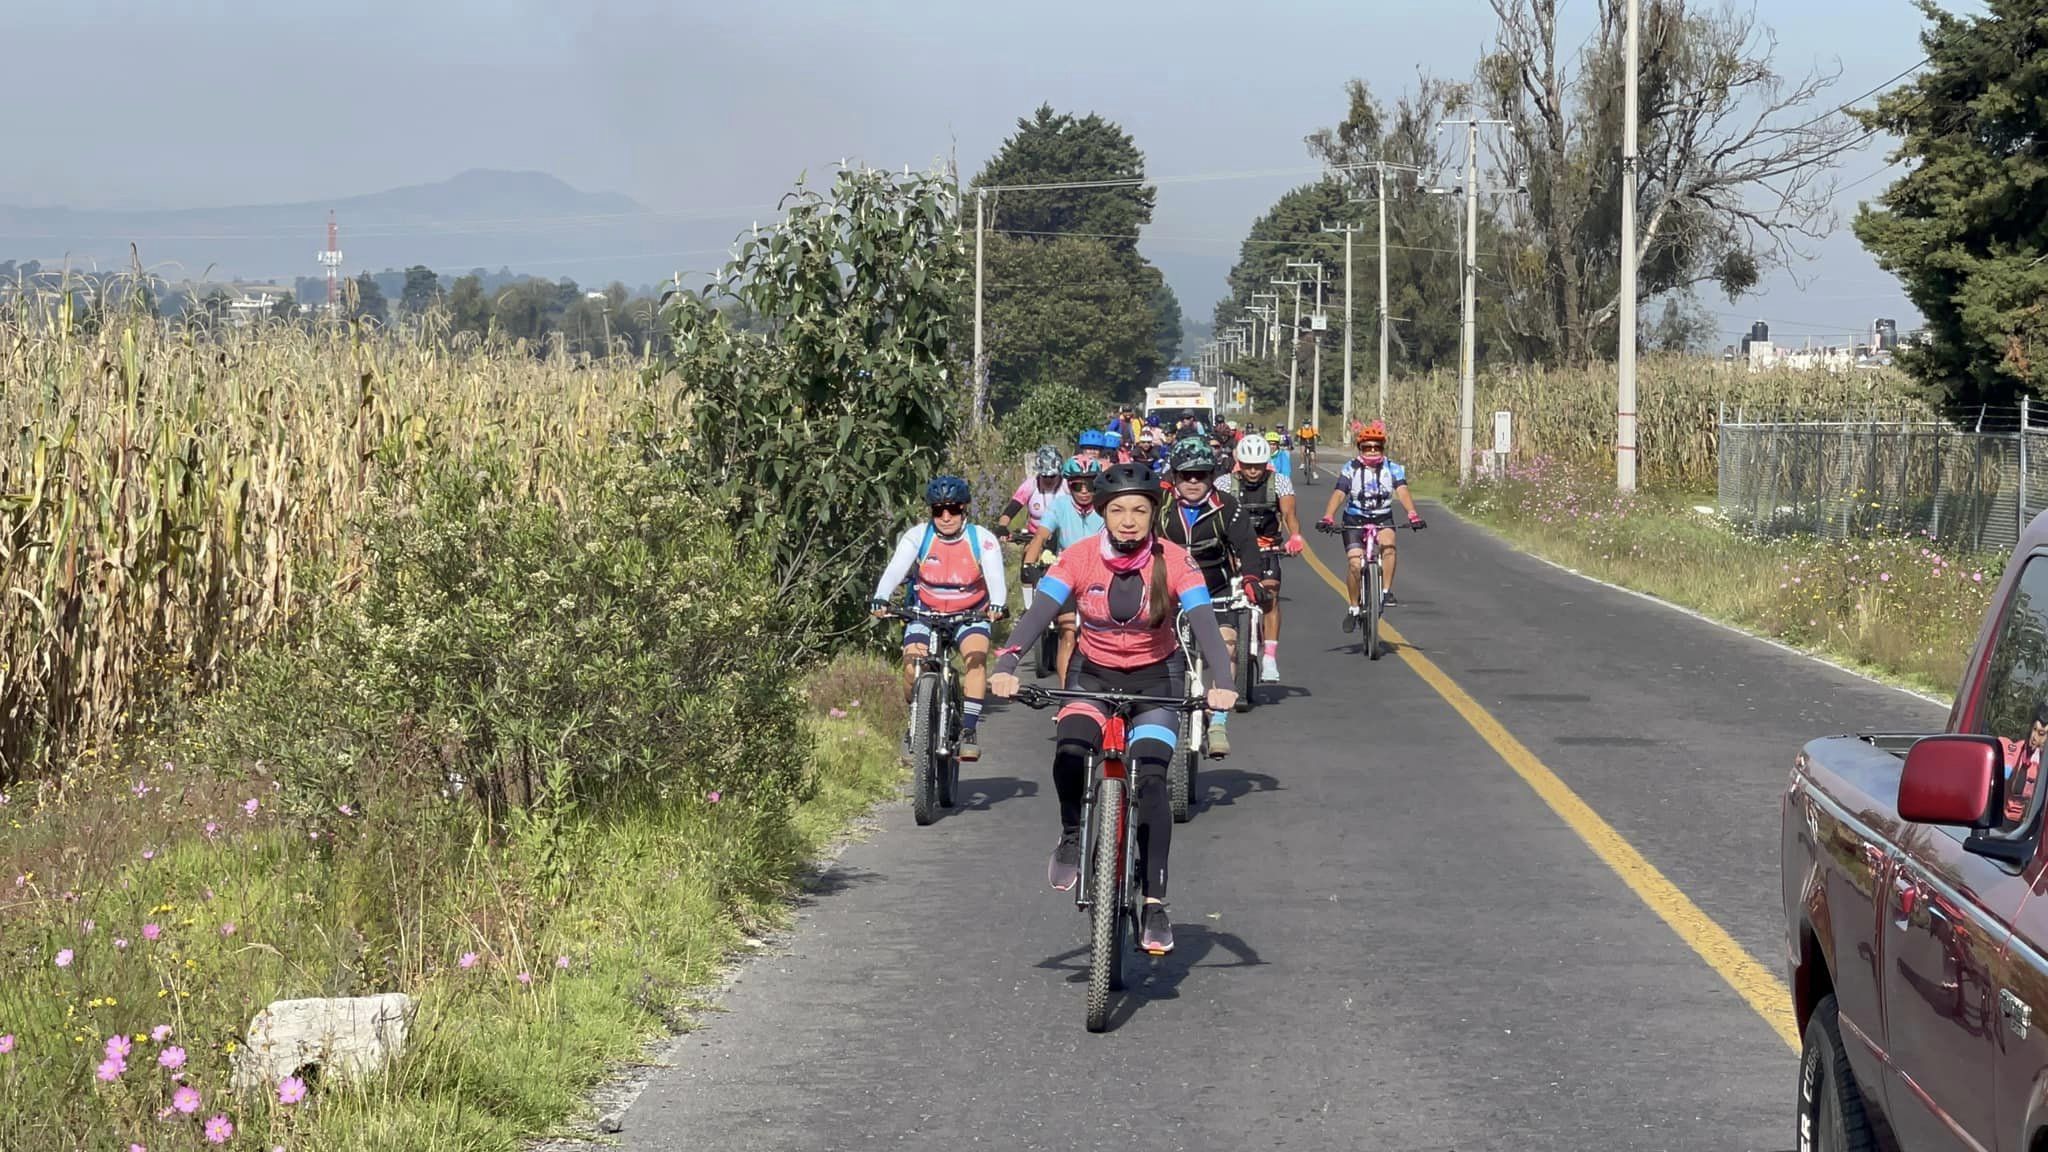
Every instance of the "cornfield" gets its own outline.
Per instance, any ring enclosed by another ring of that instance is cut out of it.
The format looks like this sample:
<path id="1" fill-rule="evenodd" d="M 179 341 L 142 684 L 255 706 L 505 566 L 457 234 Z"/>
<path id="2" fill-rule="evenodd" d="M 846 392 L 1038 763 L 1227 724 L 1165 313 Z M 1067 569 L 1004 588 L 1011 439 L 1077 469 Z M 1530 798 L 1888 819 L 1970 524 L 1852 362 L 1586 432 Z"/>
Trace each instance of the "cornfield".
<path id="1" fill-rule="evenodd" d="M 1711 487 L 1716 479 L 1718 417 L 1724 405 L 1731 420 L 1738 410 L 1822 414 L 1837 420 L 1844 412 L 1928 416 L 1927 410 L 1911 398 L 1903 377 L 1885 370 L 1842 374 L 1788 371 L 1758 374 L 1719 362 L 1658 357 L 1642 360 L 1638 375 L 1638 446 L 1640 475 L 1645 482 L 1697 488 Z M 1493 445 L 1492 412 L 1511 411 L 1514 458 L 1550 457 L 1573 467 L 1613 470 L 1617 378 L 1612 364 L 1581 369 L 1529 367 L 1483 373 L 1475 382 L 1475 449 L 1484 452 Z M 1390 381 L 1388 421 L 1394 455 L 1407 467 L 1440 474 L 1457 470 L 1458 377 L 1455 371 Z M 1373 380 L 1362 374 L 1353 400 L 1358 410 L 1369 415 L 1377 398 Z"/>
<path id="2" fill-rule="evenodd" d="M 92 756 L 152 720 L 159 707 L 222 682 L 237 652 L 294 618 L 312 597 L 347 584 L 361 562 L 351 554 L 350 523 L 364 512 L 390 467 L 427 454 L 511 453 L 532 491 L 550 494 L 587 451 L 600 449 L 646 401 L 673 403 L 673 381 L 644 383 L 637 364 L 586 368 L 509 349 L 452 348 L 430 336 L 365 338 L 344 328 L 310 333 L 284 327 L 202 334 L 145 320 L 83 337 L 25 308 L 0 319 L 0 417 L 10 434 L 0 454 L 0 783 L 50 772 L 69 755 Z"/>

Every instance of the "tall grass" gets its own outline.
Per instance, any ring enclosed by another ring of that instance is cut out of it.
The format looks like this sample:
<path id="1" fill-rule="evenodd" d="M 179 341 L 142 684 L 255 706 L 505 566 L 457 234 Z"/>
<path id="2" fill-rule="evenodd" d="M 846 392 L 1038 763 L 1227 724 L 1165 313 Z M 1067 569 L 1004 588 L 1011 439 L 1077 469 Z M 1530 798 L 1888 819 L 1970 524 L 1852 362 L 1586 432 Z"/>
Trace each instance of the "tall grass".
<path id="1" fill-rule="evenodd" d="M 321 591 L 307 581 L 347 584 L 361 569 L 347 532 L 395 463 L 487 453 L 518 460 L 526 490 L 545 497 L 591 448 L 615 434 L 641 403 L 673 404 L 672 381 L 644 382 L 634 365 L 583 370 L 565 360 L 452 348 L 421 336 L 360 339 L 348 328 L 306 333 L 284 327 L 203 335 L 146 320 L 85 335 L 52 326 L 26 307 L 0 323 L 0 597 L 0 782 L 45 775 L 70 754 L 98 755 L 183 693 L 218 686 L 234 653 L 276 629 Z"/>
<path id="2" fill-rule="evenodd" d="M 1693 508 L 1689 499 L 1666 491 L 1627 496 L 1614 492 L 1611 479 L 1540 460 L 1512 466 L 1503 477 L 1452 490 L 1447 498 L 1453 508 L 1495 529 L 1519 547 L 1567 566 L 1944 695 L 1954 692 L 2005 563 L 2004 555 L 1967 555 L 1944 550 L 1925 536 L 1898 535 L 1843 541 L 1794 536 L 1760 538 Z"/>
<path id="3" fill-rule="evenodd" d="M 1693 358 L 1647 357 L 1641 362 L 1638 378 L 1638 440 L 1640 473 L 1645 482 L 1691 487 L 1710 486 L 1715 478 L 1717 423 L 1720 413 L 1805 413 L 1834 420 L 1846 414 L 1923 412 L 1902 376 L 1888 371 L 1750 373 L 1746 367 Z M 1475 447 L 1482 452 L 1492 445 L 1491 413 L 1505 409 L 1513 414 L 1514 457 L 1523 460 L 1544 458 L 1578 469 L 1604 469 L 1613 474 L 1617 377 L 1611 364 L 1575 369 L 1524 367 L 1488 370 L 1475 379 Z M 1388 411 L 1392 454 L 1408 468 L 1444 474 L 1457 472 L 1459 381 L 1455 371 L 1390 380 Z M 1369 419 L 1377 407 L 1376 385 L 1363 372 L 1354 399 L 1354 410 Z M 1341 452 L 1347 445 L 1333 426 L 1326 428 L 1326 442 Z"/>

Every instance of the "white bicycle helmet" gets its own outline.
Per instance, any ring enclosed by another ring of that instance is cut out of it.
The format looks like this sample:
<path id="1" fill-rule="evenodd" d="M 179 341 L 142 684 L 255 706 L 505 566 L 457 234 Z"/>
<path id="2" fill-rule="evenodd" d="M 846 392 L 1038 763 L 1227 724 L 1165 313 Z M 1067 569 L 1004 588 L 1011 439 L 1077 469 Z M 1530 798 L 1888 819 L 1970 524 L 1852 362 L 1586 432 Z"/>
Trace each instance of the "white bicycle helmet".
<path id="1" fill-rule="evenodd" d="M 1270 463 L 1272 452 L 1271 446 L 1263 437 L 1253 436 L 1246 436 L 1239 441 L 1235 450 L 1235 458 L 1240 464 L 1257 465 Z"/>

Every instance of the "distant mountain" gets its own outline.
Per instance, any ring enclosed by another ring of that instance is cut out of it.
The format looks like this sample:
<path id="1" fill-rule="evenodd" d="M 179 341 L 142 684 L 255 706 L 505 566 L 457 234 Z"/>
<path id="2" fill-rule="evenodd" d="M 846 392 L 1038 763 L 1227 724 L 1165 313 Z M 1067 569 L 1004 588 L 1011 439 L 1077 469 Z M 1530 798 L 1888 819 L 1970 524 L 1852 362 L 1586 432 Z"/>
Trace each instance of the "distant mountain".
<path id="1" fill-rule="evenodd" d="M 714 268 L 746 220 L 681 219 L 647 210 L 624 194 L 584 192 L 546 173 L 473 169 L 447 180 L 368 194 L 297 203 L 172 210 L 83 210 L 0 206 L 0 259 L 39 260 L 45 266 L 126 267 L 133 242 L 143 263 L 171 279 L 267 279 L 320 274 L 315 254 L 325 247 L 328 212 L 335 212 L 346 274 L 422 263 L 446 273 L 507 266 L 551 278 L 570 277 L 582 283 L 643 283 L 666 279 L 672 271 Z"/>

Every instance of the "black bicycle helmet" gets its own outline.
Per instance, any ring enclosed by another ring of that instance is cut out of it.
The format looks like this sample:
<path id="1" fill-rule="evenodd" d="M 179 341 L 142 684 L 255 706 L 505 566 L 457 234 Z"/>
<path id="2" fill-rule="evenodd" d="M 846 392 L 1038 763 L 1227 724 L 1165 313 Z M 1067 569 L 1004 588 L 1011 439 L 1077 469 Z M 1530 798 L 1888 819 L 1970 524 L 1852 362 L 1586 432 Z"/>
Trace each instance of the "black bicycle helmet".
<path id="1" fill-rule="evenodd" d="M 1215 472 L 1219 470 L 1218 458 L 1214 447 L 1204 439 L 1192 436 L 1182 438 L 1173 446 L 1168 459 L 1168 469 L 1173 472 Z"/>
<path id="2" fill-rule="evenodd" d="M 1143 495 L 1157 504 L 1162 494 L 1159 479 L 1149 466 L 1136 463 L 1119 463 L 1108 468 L 1095 477 L 1094 493 L 1097 503 L 1104 506 L 1119 496 L 1132 494 Z"/>

